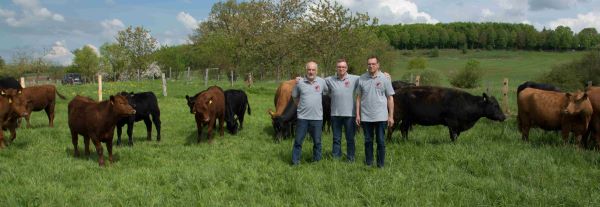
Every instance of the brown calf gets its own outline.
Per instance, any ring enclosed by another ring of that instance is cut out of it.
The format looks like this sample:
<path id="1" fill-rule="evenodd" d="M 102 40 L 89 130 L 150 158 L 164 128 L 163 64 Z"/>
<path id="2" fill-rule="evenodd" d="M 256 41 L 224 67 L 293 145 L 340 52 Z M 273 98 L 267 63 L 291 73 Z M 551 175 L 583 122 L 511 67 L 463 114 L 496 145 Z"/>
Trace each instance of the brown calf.
<path id="1" fill-rule="evenodd" d="M 519 128 L 522 134 L 522 139 L 528 141 L 529 131 L 531 127 L 538 127 L 547 130 L 561 130 L 563 141 L 566 143 L 569 137 L 569 133 L 572 131 L 580 147 L 581 145 L 581 140 L 587 129 L 592 115 L 592 106 L 588 98 L 586 93 L 579 92 L 575 93 L 566 93 L 542 90 L 530 88 L 526 88 L 518 94 L 518 120 Z"/>
<path id="2" fill-rule="evenodd" d="M 34 86 L 22 89 L 22 93 L 29 103 L 28 110 L 28 114 L 25 118 L 27 123 L 27 128 L 30 128 L 30 117 L 32 111 L 38 111 L 45 110 L 49 121 L 49 126 L 53 128 L 54 113 L 56 98 L 55 98 L 57 94 L 61 99 L 65 100 L 65 97 L 59 93 L 56 89 L 54 85 L 40 85 L 38 86 Z"/>
<path id="3" fill-rule="evenodd" d="M 219 124 L 220 136 L 224 136 L 224 127 L 223 127 L 225 119 L 225 99 L 223 90 L 217 86 L 212 86 L 197 96 L 193 108 L 193 113 L 195 114 L 195 118 L 198 132 L 198 142 L 200 142 L 202 129 L 203 125 L 208 125 L 208 132 L 207 137 L 210 144 L 212 141 L 212 131 L 216 123 L 216 119 L 219 119 Z"/>
<path id="4" fill-rule="evenodd" d="M 18 122 L 19 117 L 28 115 L 26 101 L 21 94 L 20 90 L 11 95 L 3 89 L 0 92 L 0 127 L 3 130 L 9 129 L 11 136 L 11 142 L 15 140 L 16 136 L 17 120 Z M 0 131 L 0 149 L 5 148 L 4 140 L 4 136 L 2 131 Z"/>
<path id="5" fill-rule="evenodd" d="M 68 103 L 68 123 L 70 130 L 72 139 L 72 143 L 74 147 L 74 156 L 79 156 L 78 143 L 78 135 L 84 136 L 85 154 L 89 157 L 89 143 L 90 139 L 94 142 L 99 158 L 98 162 L 100 166 L 104 166 L 103 150 L 101 142 L 105 142 L 109 155 L 109 161 L 113 163 L 112 150 L 112 146 L 114 129 L 117 122 L 120 118 L 136 114 L 135 110 L 129 105 L 127 99 L 122 95 L 110 96 L 109 100 L 100 102 L 96 102 L 89 98 L 80 96 L 76 96 Z"/>

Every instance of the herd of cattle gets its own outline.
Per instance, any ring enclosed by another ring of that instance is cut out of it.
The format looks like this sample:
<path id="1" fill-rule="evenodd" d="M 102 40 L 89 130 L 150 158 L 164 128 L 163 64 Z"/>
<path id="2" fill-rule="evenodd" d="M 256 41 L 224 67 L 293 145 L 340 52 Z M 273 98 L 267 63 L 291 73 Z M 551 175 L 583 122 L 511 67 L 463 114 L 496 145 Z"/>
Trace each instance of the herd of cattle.
<path id="1" fill-rule="evenodd" d="M 394 129 L 399 127 L 403 138 L 407 139 L 409 130 L 415 125 L 431 126 L 436 125 L 445 125 L 453 142 L 461 133 L 469 129 L 482 117 L 503 122 L 506 118 L 495 98 L 484 93 L 479 97 L 457 89 L 431 86 L 420 86 L 400 81 L 394 81 L 392 85 L 395 91 L 394 100 L 394 119 L 397 124 L 388 128 L 387 138 L 391 139 Z M 75 156 L 79 156 L 78 143 L 78 136 L 83 135 L 86 155 L 90 155 L 89 144 L 92 140 L 99 156 L 99 165 L 104 165 L 102 142 L 106 143 L 109 161 L 112 162 L 113 129 L 117 128 L 117 145 L 121 144 L 122 126 L 127 125 L 128 144 L 133 145 L 132 133 L 134 123 L 143 120 L 147 130 L 147 139 L 151 140 L 153 123 L 157 132 L 157 142 L 161 139 L 161 128 L 160 111 L 157 98 L 153 92 L 133 93 L 122 92 L 112 96 L 108 100 L 99 102 L 89 98 L 77 95 L 68 104 L 68 124 L 70 129 Z M 571 131 L 580 147 L 587 144 L 587 139 L 591 134 L 600 149 L 600 87 L 588 87 L 585 92 L 566 93 L 551 85 L 531 82 L 525 82 L 517 88 L 518 113 L 517 122 L 523 140 L 528 140 L 530 128 L 535 127 L 545 130 L 561 131 L 564 142 L 568 141 Z M 198 142 L 200 142 L 203 128 L 207 126 L 208 130 L 207 134 L 208 142 L 212 142 L 213 130 L 219 121 L 219 135 L 224 136 L 224 123 L 230 133 L 235 134 L 243 127 L 244 113 L 252 114 L 245 91 L 232 89 L 224 91 L 219 86 L 212 86 L 190 97 L 186 95 L 187 104 L 196 121 Z M 15 78 L 1 78 L 0 83 L 0 128 L 10 131 L 10 142 L 14 141 L 20 118 L 25 118 L 28 129 L 31 112 L 44 110 L 48 116 L 49 126 L 53 127 L 55 100 L 56 95 L 62 99 L 67 99 L 52 85 L 45 85 L 22 88 Z M 269 109 L 276 141 L 293 136 L 296 119 L 296 107 L 290 95 L 297 82 L 293 79 L 281 83 L 277 89 L 274 99 L 275 111 Z M 329 97 L 324 95 L 322 101 L 324 113 L 324 130 L 329 129 L 331 104 Z M 4 135 L 0 132 L 0 149 L 5 147 Z"/>

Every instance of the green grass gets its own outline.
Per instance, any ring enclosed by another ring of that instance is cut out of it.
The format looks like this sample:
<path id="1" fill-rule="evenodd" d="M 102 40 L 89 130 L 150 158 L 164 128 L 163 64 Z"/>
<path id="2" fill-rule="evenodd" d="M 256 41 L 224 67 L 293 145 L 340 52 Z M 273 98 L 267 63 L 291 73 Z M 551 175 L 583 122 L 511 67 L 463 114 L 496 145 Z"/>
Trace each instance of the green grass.
<path id="1" fill-rule="evenodd" d="M 349 163 L 331 158 L 331 133 L 323 134 L 324 160 L 311 164 L 312 142 L 305 141 L 301 166 L 290 167 L 292 143 L 291 138 L 276 144 L 272 138 L 272 129 L 267 109 L 273 107 L 273 95 L 277 84 L 273 82 L 259 83 L 247 90 L 253 115 L 246 115 L 245 127 L 240 134 L 217 137 L 213 144 L 204 143 L 196 144 L 196 130 L 193 115 L 189 113 L 184 97 L 205 89 L 203 83 L 197 80 L 190 83 L 183 81 L 169 81 L 169 97 L 161 97 L 160 81 L 104 83 L 105 96 L 121 91 L 154 91 L 159 97 L 163 126 L 161 142 L 145 141 L 144 123 L 138 122 L 134 131 L 135 147 L 116 147 L 115 152 L 116 162 L 104 168 L 99 168 L 94 148 L 91 157 L 74 158 L 67 122 L 67 100 L 58 100 L 55 128 L 48 128 L 44 112 L 35 112 L 32 116 L 33 129 L 19 128 L 16 141 L 0 152 L 0 206 L 161 206 L 165 205 L 206 206 L 363 206 L 367 205 L 454 206 L 496 205 L 527 206 L 594 206 L 600 204 L 600 154 L 596 151 L 577 149 L 573 144 L 565 146 L 557 134 L 533 129 L 529 143 L 522 142 L 513 117 L 501 123 L 482 119 L 470 130 L 462 134 L 456 143 L 451 143 L 446 128 L 417 126 L 410 132 L 408 141 L 398 141 L 399 134 L 395 132 L 396 141 L 387 144 L 386 168 L 380 169 L 364 166 L 364 140 L 362 134 L 357 135 L 357 162 Z M 501 55 L 514 65 L 535 65 L 532 61 L 555 57 L 568 60 L 567 53 L 482 52 L 483 58 Z M 76 93 L 96 97 L 96 85 L 59 86 L 57 90 L 71 99 Z M 517 74 L 535 74 L 530 69 L 518 68 L 509 72 Z M 444 50 L 438 59 L 452 63 Z M 220 86 L 227 89 L 230 85 L 221 81 Z M 245 88 L 240 81 L 233 88 Z M 83 151 L 83 142 L 80 138 L 79 147 Z M 485 89 L 479 88 L 471 91 L 480 92 Z M 524 53 L 530 58 L 519 58 Z M 489 60 L 489 64 L 502 65 Z M 432 65 L 445 65 L 441 62 Z"/>

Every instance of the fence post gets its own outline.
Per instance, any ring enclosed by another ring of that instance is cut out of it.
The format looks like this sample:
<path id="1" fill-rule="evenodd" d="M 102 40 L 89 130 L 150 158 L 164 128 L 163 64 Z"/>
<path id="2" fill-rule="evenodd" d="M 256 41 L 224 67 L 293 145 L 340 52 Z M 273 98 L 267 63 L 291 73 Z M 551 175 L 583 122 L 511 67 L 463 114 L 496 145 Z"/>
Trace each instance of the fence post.
<path id="1" fill-rule="evenodd" d="M 233 87 L 234 78 L 233 77 L 234 73 L 232 69 L 230 73 L 231 75 L 231 79 L 230 77 L 231 81 L 231 87 Z"/>
<path id="2" fill-rule="evenodd" d="M 98 75 L 98 100 L 101 101 L 102 101 L 102 76 L 100 75 Z"/>
<path id="3" fill-rule="evenodd" d="M 161 74 L 162 82 L 162 88 L 163 96 L 166 97 L 167 95 L 167 88 L 165 76 L 165 73 L 163 73 Z"/>
<path id="4" fill-rule="evenodd" d="M 415 79 L 415 84 L 416 86 L 420 86 L 420 75 L 417 75 Z"/>
<path id="5" fill-rule="evenodd" d="M 172 70 L 170 66 L 169 69 L 169 79 L 172 79 Z"/>
<path id="6" fill-rule="evenodd" d="M 25 78 L 24 77 L 20 77 L 20 84 L 22 88 L 25 88 L 26 87 L 25 82 Z"/>
<path id="7" fill-rule="evenodd" d="M 205 87 L 207 87 L 208 77 L 208 68 L 206 68 L 205 71 L 204 79 L 204 83 Z"/>
<path id="8" fill-rule="evenodd" d="M 188 65 L 187 70 L 187 80 L 190 81 L 190 68 Z"/>
<path id="9" fill-rule="evenodd" d="M 503 106 L 505 114 L 509 114 L 510 116 L 510 111 L 508 103 L 508 82 L 509 82 L 508 78 L 504 78 L 503 83 L 502 94 L 503 92 Z"/>

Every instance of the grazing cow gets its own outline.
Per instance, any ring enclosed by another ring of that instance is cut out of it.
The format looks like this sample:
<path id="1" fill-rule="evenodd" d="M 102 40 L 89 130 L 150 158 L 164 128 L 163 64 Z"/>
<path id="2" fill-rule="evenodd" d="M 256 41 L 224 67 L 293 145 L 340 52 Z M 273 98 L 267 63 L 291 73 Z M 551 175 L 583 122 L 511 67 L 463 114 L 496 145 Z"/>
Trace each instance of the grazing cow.
<path id="1" fill-rule="evenodd" d="M 18 81 L 14 78 L 10 77 L 3 77 L 1 78 L 0 79 L 0 89 L 10 89 L 8 88 L 17 89 L 22 89 L 22 87 Z"/>
<path id="2" fill-rule="evenodd" d="M 400 129 L 404 138 L 407 139 L 409 129 L 415 124 L 426 126 L 439 125 L 443 125 L 448 127 L 451 140 L 455 141 L 461 132 L 465 131 L 471 128 L 480 118 L 484 117 L 496 121 L 502 121 L 506 118 L 499 106 L 498 102 L 493 96 L 489 96 L 485 93 L 481 96 L 475 96 L 463 91 L 448 88 L 428 86 L 417 86 L 396 90 L 394 97 L 394 116 L 395 122 L 400 123 Z M 388 128 L 388 139 L 391 139 L 391 132 Z"/>
<path id="3" fill-rule="evenodd" d="M 244 116 L 247 108 L 248 115 L 251 115 L 251 110 L 246 93 L 241 90 L 237 90 L 231 89 L 224 92 L 225 100 L 226 107 L 225 108 L 227 128 L 230 133 L 236 134 L 238 130 L 243 128 Z"/>
<path id="4" fill-rule="evenodd" d="M 268 111 L 270 115 L 272 120 L 272 124 L 275 132 L 275 140 L 280 141 L 281 139 L 289 137 L 293 135 L 294 127 L 297 115 L 297 107 L 294 103 L 291 96 L 293 90 L 297 83 L 297 79 L 292 79 L 281 83 L 277 89 L 276 94 L 274 99 L 274 103 L 276 110 L 274 113 L 270 108 Z"/>
<path id="5" fill-rule="evenodd" d="M 328 95 L 324 95 L 323 94 L 322 99 L 323 117 L 322 130 L 325 131 L 329 132 L 331 128 L 331 97 Z"/>
<path id="6" fill-rule="evenodd" d="M 592 117 L 589 124 L 588 132 L 587 132 L 585 138 L 587 142 L 588 135 L 589 137 L 590 133 L 591 135 L 595 140 L 598 147 L 600 150 L 600 87 L 588 87 L 586 90 L 586 94 L 588 94 L 588 97 L 591 103 L 593 111 Z"/>
<path id="7" fill-rule="evenodd" d="M 128 146 L 133 146 L 133 141 L 132 136 L 134 123 L 143 120 L 146 126 L 147 132 L 147 140 L 151 140 L 152 128 L 152 123 L 154 123 L 157 133 L 157 141 L 161 141 L 161 137 L 160 133 L 161 131 L 160 110 L 158 104 L 157 98 L 153 92 L 132 93 L 122 92 L 118 94 L 127 97 L 129 103 L 136 111 L 136 115 L 122 118 L 117 122 L 117 145 L 121 145 L 122 127 L 127 123 Z"/>
<path id="8" fill-rule="evenodd" d="M 197 126 L 198 134 L 198 142 L 200 142 L 201 134 L 203 125 L 208 125 L 207 136 L 209 143 L 212 143 L 212 131 L 216 124 L 217 118 L 219 121 L 219 126 L 220 136 L 224 135 L 225 108 L 225 99 L 223 90 L 217 86 L 211 86 L 205 91 L 200 93 L 196 98 L 193 107 L 193 113 L 195 114 L 195 118 Z"/>
<path id="9" fill-rule="evenodd" d="M 581 146 L 582 135 L 586 133 L 592 114 L 592 105 L 587 94 L 582 92 L 572 93 L 565 93 L 552 91 L 548 91 L 531 88 L 525 88 L 518 96 L 518 124 L 523 140 L 528 141 L 530 127 L 538 127 L 545 130 L 561 130 L 564 143 L 568 142 L 569 133 L 573 132 L 579 145 Z"/>
<path id="10" fill-rule="evenodd" d="M 25 118 L 27 123 L 27 128 L 31 128 L 30 121 L 31 111 L 39 111 L 43 110 L 46 112 L 49 122 L 49 126 L 53 128 L 54 112 L 56 101 L 56 95 L 58 95 L 61 99 L 65 100 L 65 97 L 59 93 L 56 89 L 54 85 L 42 85 L 38 86 L 34 86 L 22 89 L 22 93 L 24 97 L 28 100 L 28 114 Z"/>
<path id="11" fill-rule="evenodd" d="M 68 123 L 72 139 L 72 143 L 74 147 L 74 156 L 79 156 L 78 143 L 78 135 L 84 136 L 85 152 L 86 157 L 90 154 L 89 146 L 90 138 L 94 143 L 99 159 L 98 161 L 100 166 L 104 166 L 103 148 L 100 142 L 105 142 L 109 156 L 109 161 L 113 163 L 112 150 L 114 129 L 118 120 L 124 117 L 135 115 L 136 111 L 130 106 L 126 97 L 120 95 L 110 96 L 109 100 L 100 102 L 96 102 L 89 98 L 80 96 L 75 97 L 68 103 Z"/>
<path id="12" fill-rule="evenodd" d="M 531 88 L 543 90 L 548 91 L 552 91 L 561 92 L 561 90 L 557 87 L 550 84 L 540 83 L 538 83 L 530 81 L 527 81 L 522 84 L 518 86 L 517 93 L 518 94 L 523 90 L 526 88 Z"/>
<path id="13" fill-rule="evenodd" d="M 28 115 L 26 99 L 22 96 L 20 91 L 15 94 L 17 95 L 8 95 L 3 88 L 0 92 L 0 128 L 3 130 L 9 130 L 11 135 L 11 142 L 15 140 L 16 136 L 16 129 L 18 125 L 18 119 L 23 116 L 27 116 Z M 4 140 L 4 136 L 2 131 L 0 131 L 0 149 L 5 148 Z"/>
<path id="14" fill-rule="evenodd" d="M 395 80 L 397 81 L 393 81 L 392 84 L 393 89 L 395 90 L 408 87 L 417 86 L 413 83 L 407 82 L 399 80 Z"/>

